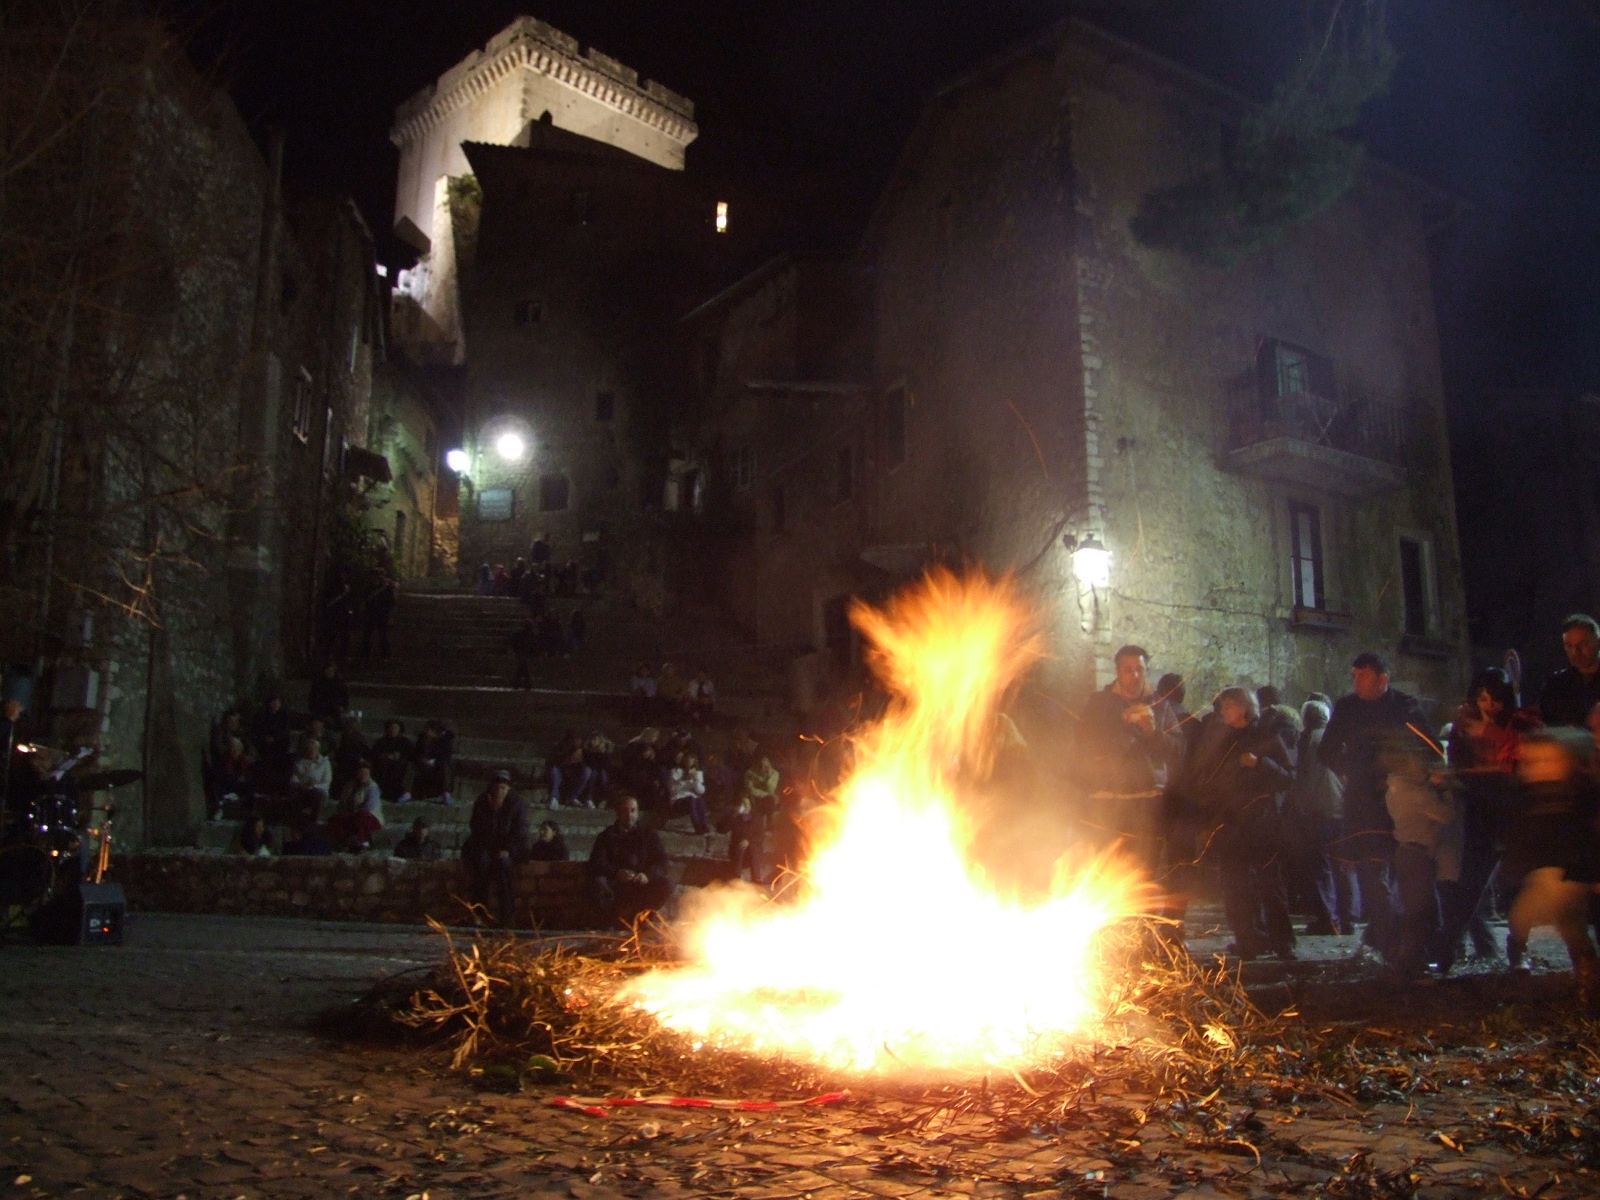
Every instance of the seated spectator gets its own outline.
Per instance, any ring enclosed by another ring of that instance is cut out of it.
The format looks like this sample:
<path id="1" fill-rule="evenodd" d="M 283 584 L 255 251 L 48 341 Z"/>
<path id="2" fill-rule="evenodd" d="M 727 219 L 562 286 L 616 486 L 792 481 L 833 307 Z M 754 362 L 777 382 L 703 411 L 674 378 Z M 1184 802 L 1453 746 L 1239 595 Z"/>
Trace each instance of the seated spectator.
<path id="1" fill-rule="evenodd" d="M 356 774 L 356 769 L 363 761 L 370 762 L 370 745 L 360 729 L 359 722 L 354 716 L 346 716 L 343 722 L 337 748 L 333 755 L 333 789 L 336 794 L 342 794 Z"/>
<path id="2" fill-rule="evenodd" d="M 492 584 L 492 594 L 498 596 L 508 596 L 512 594 L 510 575 L 504 564 L 496 564 L 493 571 Z"/>
<path id="3" fill-rule="evenodd" d="M 274 694 L 268 698 L 263 709 L 255 715 L 250 724 L 250 742 L 254 748 L 257 767 L 257 786 L 260 791 L 280 795 L 287 786 L 294 759 L 290 716 L 281 696 Z"/>
<path id="4" fill-rule="evenodd" d="M 549 806 L 554 809 L 564 805 L 594 807 L 594 802 L 588 795 L 594 772 L 585 764 L 583 744 L 576 730 L 569 729 L 548 755 Z"/>
<path id="5" fill-rule="evenodd" d="M 530 566 L 520 582 L 518 596 L 534 617 L 542 615 L 546 609 L 546 597 L 543 574 Z"/>
<path id="6" fill-rule="evenodd" d="M 216 819 L 221 810 L 220 765 L 228 757 L 231 740 L 245 738 L 242 719 L 237 710 L 229 710 L 218 717 L 212 724 L 206 750 L 203 757 L 202 767 L 209 817 Z"/>
<path id="7" fill-rule="evenodd" d="M 777 769 L 766 755 L 761 755 L 753 766 L 745 772 L 743 783 L 743 793 L 751 798 L 754 811 L 765 818 L 774 811 L 781 780 Z"/>
<path id="8" fill-rule="evenodd" d="M 533 664 L 541 649 L 540 635 L 532 618 L 523 621 L 521 626 L 508 635 L 507 642 L 516 662 L 512 688 L 526 689 L 533 688 Z"/>
<path id="9" fill-rule="evenodd" d="M 545 532 L 538 532 L 530 545 L 529 552 L 530 571 L 544 580 L 552 559 L 552 547 Z"/>
<path id="10" fill-rule="evenodd" d="M 243 741 L 238 737 L 230 737 L 224 757 L 214 765 L 213 778 L 215 799 L 211 820 L 221 820 L 227 804 L 241 804 L 249 808 L 256 798 L 253 784 L 254 762 L 247 753 Z"/>
<path id="11" fill-rule="evenodd" d="M 453 758 L 455 734 L 438 719 L 429 719 L 417 740 L 413 754 L 415 765 L 412 790 L 412 798 L 419 801 L 438 801 L 446 805 L 453 805 Z"/>
<path id="12" fill-rule="evenodd" d="M 462 859 L 468 878 L 469 900 L 487 909 L 492 892 L 496 903 L 498 920 L 504 927 L 512 927 L 516 914 L 515 867 L 527 857 L 529 846 L 529 823 L 526 805 L 522 798 L 512 792 L 510 771 L 501 770 L 496 773 L 475 802 L 470 821 L 469 836 L 462 849 Z"/>
<path id="13" fill-rule="evenodd" d="M 432 839 L 430 826 L 425 817 L 417 817 L 411 827 L 396 845 L 393 852 L 394 857 L 419 861 L 439 861 L 443 855 L 442 846 Z"/>
<path id="14" fill-rule="evenodd" d="M 1594 784 L 1585 767 L 1592 752 L 1592 740 L 1583 730 L 1553 728 L 1525 734 L 1517 766 L 1518 790 L 1504 830 L 1505 852 L 1501 869 L 1514 897 L 1508 916 L 1507 958 L 1513 968 L 1522 966 L 1532 929 L 1551 925 L 1563 939 L 1578 979 L 1580 1003 L 1591 1012 L 1600 1001 L 1600 961 L 1589 932 L 1588 904 L 1593 885 L 1600 880 L 1600 855 L 1594 828 L 1597 800 Z"/>
<path id="15" fill-rule="evenodd" d="M 373 837 L 384 825 L 380 789 L 372 777 L 369 764 L 363 762 L 358 767 L 355 777 L 341 798 L 338 812 L 328 821 L 328 833 L 331 840 L 342 850 L 359 852 L 369 848 Z"/>
<path id="16" fill-rule="evenodd" d="M 728 754 L 728 766 L 742 779 L 745 772 L 758 763 L 761 755 L 760 744 L 744 728 L 735 728 Z"/>
<path id="17" fill-rule="evenodd" d="M 342 726 L 345 715 L 349 709 L 349 689 L 340 677 L 338 663 L 330 660 L 324 667 L 320 676 L 311 683 L 308 695 L 307 710 L 311 716 L 322 719 L 327 727 L 336 728 Z"/>
<path id="18" fill-rule="evenodd" d="M 719 812 L 733 807 L 740 792 L 739 787 L 743 775 L 737 774 L 718 754 L 710 753 L 705 758 L 703 767 L 708 811 Z"/>
<path id="19" fill-rule="evenodd" d="M 316 738 L 306 737 L 302 743 L 301 754 L 294 764 L 289 791 L 290 813 L 314 822 L 318 820 L 330 794 L 332 783 L 332 764 L 322 752 L 320 743 Z"/>
<path id="20" fill-rule="evenodd" d="M 242 823 L 233 848 L 233 852 L 251 856 L 270 857 L 271 851 L 266 821 L 264 817 L 258 814 L 252 814 Z"/>
<path id="21" fill-rule="evenodd" d="M 763 856 L 765 829 L 761 818 L 754 813 L 750 796 L 742 796 L 736 808 L 724 822 L 724 830 L 728 835 L 728 858 L 735 879 L 742 878 L 744 870 L 748 868 L 750 882 L 759 885 L 764 883 Z"/>
<path id="22" fill-rule="evenodd" d="M 404 735 L 402 722 L 390 720 L 385 723 L 383 736 L 373 744 L 369 755 L 374 779 L 378 782 L 383 800 L 402 803 L 409 801 L 410 796 L 406 786 L 406 776 L 414 755 L 414 748 L 410 740 Z"/>
<path id="23" fill-rule="evenodd" d="M 568 861 L 569 852 L 560 828 L 550 819 L 542 822 L 529 854 L 530 859 L 537 861 Z"/>
<path id="24" fill-rule="evenodd" d="M 668 860 L 657 833 L 639 821 L 639 805 L 636 798 L 624 795 L 616 803 L 616 820 L 598 835 L 588 861 L 591 896 L 599 914 L 606 924 L 631 927 L 645 914 L 665 908 L 674 891 L 668 871 Z"/>
<path id="25" fill-rule="evenodd" d="M 514 561 L 509 571 L 510 594 L 519 597 L 522 593 L 522 584 L 528 572 L 528 566 L 525 559 L 519 556 Z"/>
<path id="26" fill-rule="evenodd" d="M 588 793 L 588 798 L 592 804 L 600 803 L 609 792 L 612 781 L 615 744 L 601 732 L 595 730 L 584 743 L 583 751 L 584 763 L 592 772 Z"/>
<path id="27" fill-rule="evenodd" d="M 714 720 L 716 704 L 716 687 L 704 668 L 698 670 L 686 689 L 686 699 L 689 718 L 704 728 L 710 728 Z"/>
<path id="28" fill-rule="evenodd" d="M 574 652 L 582 649 L 586 636 L 586 617 L 582 607 L 574 609 L 569 618 L 566 641 L 569 652 Z"/>
<path id="29" fill-rule="evenodd" d="M 636 796 L 647 811 L 658 812 L 666 807 L 666 779 L 667 765 L 662 759 L 659 730 L 648 726 L 626 744 L 621 756 L 620 776 L 623 787 Z"/>
<path id="30" fill-rule="evenodd" d="M 710 830 L 705 795 L 704 773 L 699 769 L 697 756 L 691 754 L 678 754 L 675 766 L 670 769 L 668 775 L 668 798 L 671 811 L 675 813 L 681 810 L 687 812 L 697 834 L 706 835 Z"/>
<path id="31" fill-rule="evenodd" d="M 327 856 L 335 853 L 335 849 L 329 840 L 321 833 L 315 820 L 302 818 L 294 826 L 293 837 L 284 843 L 281 852 L 282 856 Z"/>
<path id="32" fill-rule="evenodd" d="M 662 665 L 657 680 L 657 693 L 660 710 L 664 720 L 677 721 L 682 719 L 685 714 L 687 698 L 687 686 L 675 664 L 667 662 Z"/>
<path id="33" fill-rule="evenodd" d="M 648 664 L 641 663 L 636 669 L 630 681 L 630 716 L 637 723 L 654 718 L 656 710 L 657 682 Z"/>
<path id="34" fill-rule="evenodd" d="M 553 589 L 555 595 L 568 598 L 575 597 L 578 593 L 578 587 L 580 576 L 579 564 L 574 560 L 569 560 L 556 571 Z"/>
<path id="35" fill-rule="evenodd" d="M 488 563 L 484 562 L 479 566 L 478 595 L 483 596 L 490 596 L 494 594 L 494 571 Z"/>

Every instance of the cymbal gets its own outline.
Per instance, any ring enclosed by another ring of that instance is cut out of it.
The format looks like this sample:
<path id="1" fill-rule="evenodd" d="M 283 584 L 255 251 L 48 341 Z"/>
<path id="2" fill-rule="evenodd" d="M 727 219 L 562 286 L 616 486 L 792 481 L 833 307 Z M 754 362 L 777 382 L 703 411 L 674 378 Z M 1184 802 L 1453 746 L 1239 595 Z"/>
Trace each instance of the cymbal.
<path id="1" fill-rule="evenodd" d="M 144 772 L 134 769 L 128 768 L 94 772 L 86 775 L 74 777 L 74 781 L 82 790 L 108 790 L 128 785 L 142 780 Z"/>

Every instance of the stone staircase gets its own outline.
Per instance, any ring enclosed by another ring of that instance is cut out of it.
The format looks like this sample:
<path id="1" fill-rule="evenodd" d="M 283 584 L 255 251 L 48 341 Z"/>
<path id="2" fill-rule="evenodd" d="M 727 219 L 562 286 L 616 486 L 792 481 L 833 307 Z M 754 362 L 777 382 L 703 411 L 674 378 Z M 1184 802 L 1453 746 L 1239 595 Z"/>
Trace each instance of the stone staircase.
<path id="1" fill-rule="evenodd" d="M 386 803 L 384 828 L 375 839 L 371 854 L 387 854 L 417 816 L 424 817 L 448 855 L 464 842 L 472 803 L 495 770 L 510 770 L 517 790 L 529 801 L 531 825 L 555 819 L 574 858 L 586 858 L 596 835 L 612 818 L 608 808 L 549 808 L 544 757 L 566 730 L 601 731 L 620 746 L 639 731 L 626 691 L 636 665 L 675 662 L 687 675 L 703 665 L 719 687 L 719 727 L 697 735 L 705 750 L 721 750 L 736 723 L 776 738 L 791 733 L 787 704 L 787 655 L 751 645 L 738 631 L 710 616 L 690 614 L 657 619 L 595 596 L 548 602 L 565 627 L 573 609 L 582 606 L 589 621 L 585 644 L 568 655 L 537 659 L 531 690 L 511 687 L 515 664 L 506 640 L 529 614 L 518 600 L 428 589 L 402 592 L 392 624 L 393 653 L 389 661 L 364 663 L 347 672 L 352 706 L 369 741 L 382 735 L 385 722 L 398 719 L 412 739 L 429 718 L 438 718 L 456 733 L 454 803 Z M 687 879 L 708 875 L 709 861 L 726 858 L 725 836 L 694 834 L 686 817 L 678 817 L 661 829 L 664 846 Z M 237 821 L 225 820 L 203 825 L 196 842 L 201 850 L 225 851 L 237 837 Z M 303 712 L 305 683 L 287 694 L 292 707 Z"/>

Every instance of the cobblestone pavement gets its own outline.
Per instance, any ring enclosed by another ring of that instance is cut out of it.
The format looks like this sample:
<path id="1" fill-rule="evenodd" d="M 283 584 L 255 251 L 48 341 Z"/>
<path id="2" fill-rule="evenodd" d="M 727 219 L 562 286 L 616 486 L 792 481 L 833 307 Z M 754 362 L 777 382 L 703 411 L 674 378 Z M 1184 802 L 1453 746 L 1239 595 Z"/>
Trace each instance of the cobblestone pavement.
<path id="1" fill-rule="evenodd" d="M 1511 1196 L 1547 1200 L 1600 1194 L 1600 1180 L 1559 1161 L 1524 1158 L 1492 1142 L 1467 1145 L 1447 1132 L 1497 1099 L 1466 1088 L 1416 1096 L 1415 1103 L 1359 1107 L 1339 1096 L 1229 1117 L 1241 1134 L 1233 1141 L 1202 1141 L 1148 1113 L 1149 1096 L 1111 1096 L 1081 1128 L 998 1130 L 983 1116 L 933 1118 L 885 1099 L 766 1115 L 641 1109 L 605 1121 L 551 1108 L 539 1093 L 486 1095 L 402 1050 L 327 1045 L 310 1033 L 308 1015 L 359 994 L 375 978 L 431 964 L 438 944 L 423 931 L 382 927 L 146 914 L 138 918 L 133 945 L 122 948 L 0 948 L 0 1200 L 9 1197 L 184 1197 L 190 1200 L 285 1197 L 566 1197 L 572 1200 L 713 1196 L 749 1198 L 1108 1196 L 1120 1200 L 1173 1196 Z"/>

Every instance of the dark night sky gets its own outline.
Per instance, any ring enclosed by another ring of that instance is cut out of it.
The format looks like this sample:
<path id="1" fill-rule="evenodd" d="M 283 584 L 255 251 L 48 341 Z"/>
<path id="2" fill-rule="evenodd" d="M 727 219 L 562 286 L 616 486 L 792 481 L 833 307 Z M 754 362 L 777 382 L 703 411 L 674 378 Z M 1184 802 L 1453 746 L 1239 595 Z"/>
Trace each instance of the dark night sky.
<path id="1" fill-rule="evenodd" d="M 280 125 L 289 137 L 289 169 L 295 185 L 351 191 L 380 235 L 389 228 L 395 156 L 386 136 L 394 106 L 523 12 L 540 17 L 695 100 L 702 137 L 690 151 L 690 170 L 749 172 L 769 181 L 799 175 L 830 181 L 836 204 L 816 209 L 836 232 L 858 224 L 929 92 L 967 67 L 1071 9 L 1068 0 L 496 0 L 194 0 L 207 15 L 192 32 L 197 56 L 213 64 L 254 130 Z M 1441 238 L 1437 287 L 1449 382 L 1457 395 L 1482 385 L 1600 387 L 1600 19 L 1588 0 L 1399 0 L 1391 6 L 1391 35 L 1402 57 L 1390 94 L 1371 104 L 1361 131 L 1376 154 L 1468 199 L 1473 209 Z M 1302 30 L 1299 4 L 1288 0 L 1105 0 L 1093 16 L 1214 78 L 1261 97 L 1283 70 Z"/>

